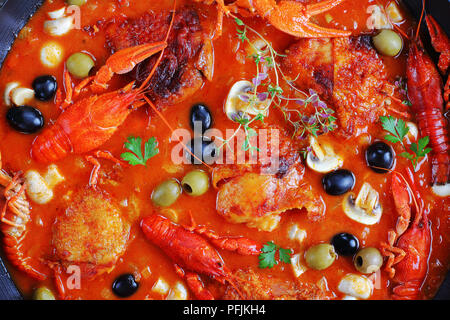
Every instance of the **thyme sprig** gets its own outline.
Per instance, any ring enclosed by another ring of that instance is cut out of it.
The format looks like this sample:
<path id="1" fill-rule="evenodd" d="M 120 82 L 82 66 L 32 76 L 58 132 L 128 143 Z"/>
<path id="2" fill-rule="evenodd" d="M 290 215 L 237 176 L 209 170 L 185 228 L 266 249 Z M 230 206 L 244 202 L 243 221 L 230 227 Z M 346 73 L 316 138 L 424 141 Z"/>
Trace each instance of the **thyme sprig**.
<path id="1" fill-rule="evenodd" d="M 286 56 L 277 52 L 269 41 L 264 38 L 259 32 L 247 25 L 238 18 L 234 18 L 237 25 L 237 37 L 243 43 L 247 43 L 252 50 L 252 54 L 247 57 L 253 60 L 256 66 L 256 74 L 252 81 L 253 86 L 251 92 L 238 96 L 242 101 L 248 103 L 248 108 L 245 110 L 252 110 L 254 115 L 253 117 L 247 112 L 243 112 L 233 119 L 239 125 L 232 137 L 227 140 L 223 140 L 222 147 L 227 144 L 236 135 L 239 130 L 243 129 L 245 134 L 245 139 L 241 150 L 248 151 L 260 150 L 250 144 L 251 138 L 257 136 L 257 132 L 249 126 L 257 121 L 263 122 L 270 107 L 275 106 L 283 113 L 285 121 L 293 127 L 293 136 L 299 135 L 300 138 L 306 138 L 307 133 L 316 136 L 320 133 L 325 133 L 333 130 L 337 127 L 336 123 L 336 118 L 333 116 L 334 110 L 328 108 L 325 102 L 320 100 L 319 96 L 315 91 L 311 90 L 307 93 L 300 90 L 293 85 L 296 79 L 287 79 L 275 58 Z M 301 110 L 287 107 L 293 100 L 305 109 L 309 106 L 313 107 L 315 111 L 312 115 L 307 115 Z M 281 82 L 283 79 L 283 85 L 295 93 L 295 97 L 285 97 Z M 257 36 L 258 42 L 252 42 L 249 38 L 249 32 Z M 274 76 L 274 82 L 270 79 L 269 72 L 272 72 Z"/>
<path id="2" fill-rule="evenodd" d="M 402 77 L 397 77 L 394 83 L 395 87 L 398 89 L 399 93 L 405 97 L 407 97 L 408 88 L 407 85 L 406 79 Z M 402 104 L 407 105 L 405 106 L 410 106 L 412 105 L 410 101 L 406 98 L 407 99 L 402 100 Z"/>

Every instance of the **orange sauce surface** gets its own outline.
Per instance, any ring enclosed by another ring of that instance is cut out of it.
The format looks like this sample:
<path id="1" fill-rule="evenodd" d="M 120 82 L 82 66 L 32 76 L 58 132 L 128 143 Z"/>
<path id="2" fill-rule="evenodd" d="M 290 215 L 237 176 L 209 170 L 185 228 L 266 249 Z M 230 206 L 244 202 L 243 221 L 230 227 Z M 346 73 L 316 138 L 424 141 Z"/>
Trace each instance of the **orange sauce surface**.
<path id="1" fill-rule="evenodd" d="M 118 158 L 123 151 L 123 144 L 130 135 L 142 137 L 145 141 L 151 137 L 157 137 L 160 152 L 144 166 L 134 166 L 118 168 L 108 161 L 101 160 L 102 188 L 120 202 L 134 198 L 139 207 L 136 213 L 129 207 L 123 207 L 124 216 L 131 222 L 130 240 L 125 253 L 119 260 L 111 273 L 101 275 L 93 280 L 82 280 L 81 289 L 70 290 L 71 298 L 94 299 L 117 299 L 110 288 L 116 276 L 125 273 L 141 274 L 146 269 L 151 270 L 151 276 L 141 277 L 139 289 L 132 299 L 164 299 L 150 290 L 159 277 L 163 277 L 171 286 L 181 280 L 175 272 L 172 261 L 160 250 L 145 239 L 139 225 L 140 218 L 158 211 L 149 200 L 152 190 L 161 182 L 170 178 L 181 180 L 185 173 L 193 169 L 191 165 L 180 165 L 174 174 L 167 171 L 171 165 L 171 152 L 175 144 L 171 139 L 171 131 L 145 106 L 132 113 L 111 139 L 99 149 L 109 151 Z M 199 225 L 206 225 L 220 235 L 241 235 L 263 242 L 272 241 L 285 248 L 292 248 L 294 252 L 302 252 L 312 245 L 330 240 L 337 232 L 349 232 L 359 238 L 361 247 L 372 246 L 377 247 L 387 239 L 387 232 L 394 227 L 397 219 L 390 188 L 389 175 L 375 173 L 367 167 L 364 155 L 365 145 L 358 138 L 346 140 L 329 134 L 327 138 L 344 158 L 344 168 L 351 169 L 356 178 L 355 192 L 359 191 L 364 182 L 369 182 L 379 193 L 384 212 L 380 222 L 372 226 L 363 225 L 351 220 L 343 213 L 341 205 L 343 196 L 330 196 L 320 191 L 327 208 L 325 218 L 319 222 L 309 222 L 304 211 L 293 210 L 283 214 L 280 227 L 272 232 L 263 232 L 238 224 L 229 223 L 216 213 L 216 191 L 213 187 L 199 199 L 182 194 L 172 208 L 180 212 L 179 224 L 189 224 L 189 210 Z M 4 92 L 6 83 L 17 81 L 30 88 L 34 77 L 44 74 L 54 75 L 61 87 L 64 64 L 51 70 L 39 63 L 39 52 L 45 42 L 51 40 L 63 45 L 65 59 L 73 53 L 80 51 L 89 52 L 96 60 L 96 71 L 110 54 L 105 46 L 105 36 L 102 29 L 93 36 L 82 30 L 73 30 L 67 35 L 55 38 L 45 33 L 43 27 L 47 12 L 61 8 L 63 0 L 47 1 L 27 24 L 27 36 L 16 39 L 0 73 L 0 92 Z M 189 128 L 189 114 L 192 104 L 204 102 L 212 112 L 215 128 L 223 130 L 236 127 L 223 113 L 223 105 L 231 85 L 237 80 L 253 78 L 255 72 L 254 63 L 246 57 L 236 37 L 236 26 L 232 19 L 224 18 L 223 36 L 214 41 L 215 61 L 213 82 L 206 81 L 203 87 L 184 102 L 166 108 L 162 114 L 174 128 Z M 45 261 L 51 253 L 52 226 L 57 215 L 64 212 L 66 204 L 63 200 L 65 194 L 87 187 L 92 168 L 82 155 L 71 155 L 56 163 L 65 180 L 55 188 L 54 200 L 45 205 L 32 204 L 32 220 L 27 226 L 27 231 L 22 250 L 33 259 Z M 450 199 L 433 196 L 430 187 L 430 164 L 427 158 L 415 174 L 416 184 L 424 200 L 431 220 L 432 248 L 428 264 L 429 269 L 422 290 L 425 297 L 432 298 L 449 268 Z M 43 174 L 48 166 L 36 162 L 30 158 L 30 147 L 36 135 L 24 135 L 13 130 L 5 120 L 7 108 L 2 102 L 0 122 L 0 148 L 4 169 L 13 172 L 35 169 Z M 107 20 L 117 15 L 136 17 L 149 10 L 171 9 L 172 1 L 112 1 L 88 0 L 87 4 L 81 7 L 81 26 L 90 26 L 102 19 Z M 365 8 L 374 3 L 387 4 L 387 0 L 354 0 L 347 1 L 328 12 L 334 19 L 328 24 L 323 13 L 315 21 L 324 26 L 351 30 L 356 34 L 369 32 L 365 25 L 368 15 Z M 300 277 L 302 282 L 317 283 L 323 276 L 338 299 L 344 296 L 336 289 L 340 280 L 345 274 L 356 272 L 351 258 L 339 257 L 332 266 L 323 271 L 309 270 Z M 245 22 L 260 32 L 280 53 L 296 40 L 269 26 L 261 18 L 247 18 Z M 30 297 L 34 288 L 44 285 L 56 292 L 53 277 L 41 282 L 36 281 L 11 266 L 9 270 L 18 286 L 26 297 Z M 221 250 L 220 253 L 228 267 L 233 270 L 250 266 L 257 267 L 258 257 L 245 257 Z M 404 73 L 407 49 L 398 58 L 384 58 L 391 81 Z M 48 126 L 58 118 L 60 111 L 53 103 L 34 100 L 30 103 L 42 112 Z M 385 272 L 381 272 L 379 284 L 370 299 L 389 299 L 392 286 Z M 287 238 L 288 229 L 295 223 L 307 231 L 307 237 L 302 247 Z M 271 269 L 257 270 L 293 281 L 294 277 L 289 265 L 280 263 Z M 215 6 L 200 5 L 201 19 L 214 21 L 216 16 Z M 385 134 L 379 123 L 368 129 L 370 141 L 382 140 Z M 322 190 L 321 175 L 307 169 L 306 174 L 316 190 Z M 112 80 L 112 88 L 119 88 L 130 81 L 121 75 Z M 395 170 L 409 165 L 407 160 L 397 156 Z M 270 121 L 284 121 L 275 111 Z M 410 30 L 411 22 L 400 25 L 405 31 Z M 118 181 L 114 185 L 107 182 L 109 176 Z M 394 145 L 397 154 L 402 151 Z M 186 1 L 178 1 L 179 7 Z"/>

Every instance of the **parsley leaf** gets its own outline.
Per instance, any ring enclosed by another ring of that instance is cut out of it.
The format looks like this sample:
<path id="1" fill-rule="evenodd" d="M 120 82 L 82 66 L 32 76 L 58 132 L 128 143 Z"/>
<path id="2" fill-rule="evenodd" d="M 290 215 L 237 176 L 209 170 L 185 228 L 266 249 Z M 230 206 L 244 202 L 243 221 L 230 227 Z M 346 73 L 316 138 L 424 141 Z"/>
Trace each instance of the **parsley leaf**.
<path id="1" fill-rule="evenodd" d="M 278 264 L 278 260 L 276 258 L 276 254 L 278 250 L 279 254 L 279 261 L 290 264 L 290 259 L 291 249 L 284 249 L 275 244 L 274 242 L 270 241 L 261 249 L 261 253 L 258 258 L 259 258 L 259 268 L 270 268 L 274 267 L 274 265 Z"/>
<path id="2" fill-rule="evenodd" d="M 147 161 L 151 158 L 159 153 L 159 149 L 157 148 L 158 144 L 155 137 L 151 137 L 144 145 L 144 155 L 142 155 L 142 138 L 138 137 L 129 136 L 127 142 L 125 142 L 124 147 L 132 152 L 126 152 L 121 154 L 121 158 L 125 161 L 132 165 L 142 165 L 146 166 Z"/>
<path id="3" fill-rule="evenodd" d="M 290 257 L 291 251 L 292 250 L 288 249 L 279 248 L 279 253 L 280 261 L 285 263 L 290 264 L 291 262 Z"/>
<path id="4" fill-rule="evenodd" d="M 380 118 L 383 128 L 392 135 L 385 135 L 386 140 L 393 143 L 400 143 L 403 147 L 405 151 L 398 155 L 411 161 L 412 164 L 415 170 L 419 160 L 427 154 L 433 149 L 425 147 L 429 144 L 429 137 L 427 136 L 419 139 L 417 143 L 412 143 L 409 147 L 413 154 L 409 152 L 403 141 L 409 131 L 409 128 L 403 120 L 395 118 L 391 116 L 388 117 L 382 116 Z"/>
<path id="5" fill-rule="evenodd" d="M 235 23 L 240 26 L 244 26 L 244 25 L 243 21 L 237 18 L 235 18 Z"/>
<path id="6" fill-rule="evenodd" d="M 385 139 L 393 143 L 395 143 L 400 142 L 403 146 L 403 140 L 409 131 L 409 128 L 407 127 L 405 122 L 401 119 L 395 119 L 395 118 L 391 116 L 387 117 L 385 116 L 381 116 L 380 119 L 382 123 L 383 128 L 387 131 L 393 135 L 386 135 Z"/>
<path id="7" fill-rule="evenodd" d="M 261 254 L 259 256 L 259 267 L 262 268 L 271 268 L 276 264 L 278 263 L 275 258 L 275 255 L 277 250 L 277 246 L 272 242 L 268 242 L 261 250 Z"/>

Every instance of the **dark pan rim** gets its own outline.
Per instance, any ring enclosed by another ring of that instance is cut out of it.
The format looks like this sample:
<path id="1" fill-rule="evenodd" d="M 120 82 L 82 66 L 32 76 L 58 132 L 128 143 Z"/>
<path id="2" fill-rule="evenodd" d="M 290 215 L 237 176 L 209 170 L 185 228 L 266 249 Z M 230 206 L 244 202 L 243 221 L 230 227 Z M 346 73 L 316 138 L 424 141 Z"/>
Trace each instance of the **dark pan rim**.
<path id="1" fill-rule="evenodd" d="M 0 0 L 0 69 L 11 47 L 19 32 L 26 24 L 31 17 L 42 4 L 46 0 Z M 23 297 L 13 281 L 0 256 L 0 300 L 21 300 Z M 447 16 L 450 11 L 450 5 L 448 0 L 435 0 L 427 2 L 427 13 L 431 14 L 443 27 L 447 34 L 450 35 L 450 21 Z M 450 300 L 450 272 L 448 272 L 446 277 L 434 298 L 436 300 Z M 404 0 L 402 1 L 416 19 L 420 17 L 422 2 L 421 0 Z M 430 54 L 434 61 L 437 61 L 438 54 L 432 49 L 428 33 L 422 25 L 422 39 L 427 50 Z"/>

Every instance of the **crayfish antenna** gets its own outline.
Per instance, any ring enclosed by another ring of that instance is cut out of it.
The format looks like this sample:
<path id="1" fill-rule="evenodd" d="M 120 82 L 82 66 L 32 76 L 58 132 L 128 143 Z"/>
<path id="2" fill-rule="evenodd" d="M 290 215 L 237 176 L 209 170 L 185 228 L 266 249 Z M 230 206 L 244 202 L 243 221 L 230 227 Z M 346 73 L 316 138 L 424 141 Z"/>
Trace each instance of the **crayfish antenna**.
<path id="1" fill-rule="evenodd" d="M 231 276 L 232 280 L 229 279 L 227 280 L 228 282 L 233 288 L 237 293 L 242 301 L 247 299 L 247 297 L 243 295 L 243 294 L 236 284 L 235 281 L 237 279 L 238 279 L 236 276 L 232 274 Z M 241 279 L 239 279 L 239 280 L 243 280 Z"/>
<path id="2" fill-rule="evenodd" d="M 174 131 L 174 130 L 167 120 L 162 114 L 151 101 L 151 100 L 144 96 L 144 99 L 151 107 L 163 121 L 170 130 L 173 135 Z M 210 169 L 212 169 L 211 166 L 210 166 L 203 161 L 197 156 L 181 141 L 180 142 L 180 143 L 187 152 L 203 164 Z"/>
<path id="3" fill-rule="evenodd" d="M 425 11 L 425 0 L 422 0 L 422 9 L 420 18 L 418 24 L 415 36 L 415 40 L 419 39 L 418 38 L 419 32 L 421 25 L 422 22 L 424 17 Z"/>
<path id="4" fill-rule="evenodd" d="M 144 91 L 147 85 L 153 76 L 155 72 L 161 61 L 165 51 L 165 49 L 163 49 L 160 53 L 158 59 L 147 77 L 141 85 L 138 90 L 140 91 Z M 178 1 L 174 0 L 173 12 L 171 20 L 166 36 L 164 40 L 167 43 L 170 33 L 172 29 L 176 13 L 176 6 L 177 2 Z"/>

